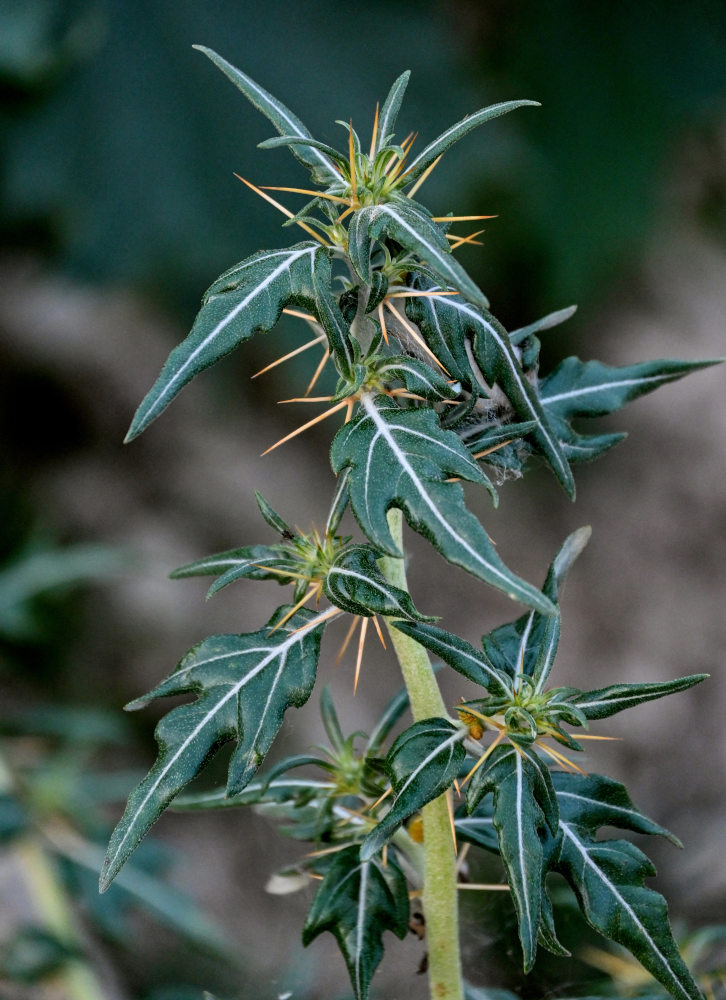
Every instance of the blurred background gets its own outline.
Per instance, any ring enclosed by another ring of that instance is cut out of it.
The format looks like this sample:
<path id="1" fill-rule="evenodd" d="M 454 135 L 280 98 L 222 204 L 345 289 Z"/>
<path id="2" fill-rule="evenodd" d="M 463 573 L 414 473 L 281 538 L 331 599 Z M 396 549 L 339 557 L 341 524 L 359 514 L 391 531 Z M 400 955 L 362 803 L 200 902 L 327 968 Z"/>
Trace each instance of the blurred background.
<path id="1" fill-rule="evenodd" d="M 234 171 L 257 183 L 298 185 L 308 178 L 285 151 L 257 150 L 272 128 L 191 44 L 210 45 L 290 106 L 322 141 L 339 144 L 343 117 L 367 135 L 376 104 L 402 69 L 413 70 L 399 131 L 418 130 L 423 144 L 466 113 L 497 101 L 524 97 L 542 102 L 475 131 L 450 152 L 426 184 L 424 201 L 436 212 L 495 214 L 479 246 L 458 253 L 510 329 L 577 302 L 576 317 L 544 337 L 544 371 L 569 353 L 620 365 L 667 355 L 691 359 L 724 355 L 726 315 L 726 7 L 717 0 L 592 4 L 563 0 L 241 2 L 237 0 L 6 0 L 0 7 L 0 673 L 0 996 L 10 999 L 187 1000 L 206 988 L 227 998 L 346 998 L 346 975 L 332 939 L 321 938 L 303 953 L 298 933 L 310 896 L 273 897 L 263 891 L 269 874 L 295 857 L 296 846 L 247 813 L 164 816 L 126 884 L 98 899 L 94 887 L 104 839 L 129 790 L 154 759 L 153 727 L 165 705 L 126 717 L 120 707 L 166 675 L 190 645 L 215 632 L 255 630 L 281 601 L 275 584 L 238 584 L 204 604 L 205 581 L 168 581 L 171 568 L 211 552 L 272 538 L 253 506 L 257 488 L 285 518 L 304 527 L 325 517 L 332 481 L 326 450 L 334 429 L 327 422 L 263 459 L 258 454 L 301 421 L 275 403 L 306 383 L 318 361 L 309 354 L 253 382 L 249 376 L 302 339 L 293 318 L 196 380 L 154 426 L 128 448 L 121 444 L 131 416 L 169 351 L 188 331 L 203 290 L 221 271 L 261 248 L 294 242 L 277 213 L 234 179 Z M 667 388 L 601 423 L 631 436 L 593 467 L 578 467 L 578 501 L 573 507 L 544 469 L 504 485 L 497 513 L 470 497 L 509 566 L 537 583 L 565 534 L 586 523 L 594 533 L 566 588 L 559 682 L 585 687 L 709 671 L 712 680 L 678 697 L 615 718 L 606 729 L 622 742 L 596 745 L 584 765 L 626 781 L 637 804 L 684 840 L 686 851 L 649 843 L 673 916 L 684 930 L 725 919 L 726 880 L 720 835 L 726 823 L 724 709 L 726 510 L 724 375 L 715 367 Z M 466 960 L 474 982 L 513 986 L 526 996 L 584 993 L 587 972 L 579 957 L 547 966 L 547 978 L 518 983 L 508 903 L 467 902 Z M 426 544 L 410 537 L 412 588 L 417 605 L 471 640 L 513 616 L 512 604 L 442 564 Z M 398 683 L 392 661 L 371 648 L 354 701 L 351 661 L 333 670 L 334 640 L 320 664 L 350 730 L 365 728 Z M 422 944 L 394 942 L 376 996 L 423 998 Z M 292 716 L 275 754 L 303 749 L 321 737 L 316 700 Z"/>

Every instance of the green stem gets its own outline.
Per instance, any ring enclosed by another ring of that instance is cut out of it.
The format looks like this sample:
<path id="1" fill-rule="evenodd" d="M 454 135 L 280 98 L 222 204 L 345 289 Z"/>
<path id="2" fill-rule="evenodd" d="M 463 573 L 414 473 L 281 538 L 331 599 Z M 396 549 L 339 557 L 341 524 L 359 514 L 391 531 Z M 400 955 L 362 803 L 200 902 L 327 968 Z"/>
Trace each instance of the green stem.
<path id="1" fill-rule="evenodd" d="M 422 812 L 424 831 L 424 886 L 423 895 L 428 953 L 429 990 L 432 1000 L 464 1000 L 459 941 L 456 860 L 446 796 L 441 796 L 423 808 Z M 448 715 L 426 650 L 411 638 L 396 630 L 387 622 L 387 626 L 401 669 L 409 696 L 415 721 L 436 716 L 446 718 Z M 381 569 L 391 583 L 407 591 L 404 558 L 386 557 L 380 561 Z M 402 514 L 395 508 L 388 513 L 388 522 L 395 544 L 402 551 Z"/>

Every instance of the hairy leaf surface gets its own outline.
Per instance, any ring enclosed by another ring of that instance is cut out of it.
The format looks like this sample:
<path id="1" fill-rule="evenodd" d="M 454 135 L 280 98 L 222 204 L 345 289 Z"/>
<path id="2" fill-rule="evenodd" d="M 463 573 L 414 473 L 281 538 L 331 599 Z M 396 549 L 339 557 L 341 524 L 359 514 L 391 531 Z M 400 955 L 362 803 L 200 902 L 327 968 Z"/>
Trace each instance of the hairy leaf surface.
<path id="1" fill-rule="evenodd" d="M 342 369 L 349 370 L 352 363 L 352 352 L 345 323 L 330 288 L 330 262 L 327 249 L 313 242 L 303 242 L 284 250 L 261 251 L 232 268 L 218 279 L 205 294 L 201 308 L 187 338 L 172 351 L 155 383 L 137 410 L 126 438 L 128 442 L 142 432 L 195 376 L 222 358 L 257 332 L 267 332 L 276 325 L 285 306 L 289 304 L 301 304 L 315 311 L 326 331 L 333 352 Z"/>
<path id="2" fill-rule="evenodd" d="M 230 739 L 237 743 L 229 764 L 227 792 L 232 796 L 243 789 L 261 763 L 282 723 L 284 712 L 290 705 L 301 706 L 307 701 L 314 683 L 323 624 L 315 625 L 318 616 L 302 610 L 276 631 L 270 632 L 285 609 L 279 609 L 265 628 L 250 634 L 212 636 L 190 650 L 178 665 L 175 671 L 151 692 L 127 707 L 140 708 L 156 697 L 190 693 L 197 695 L 196 701 L 175 708 L 162 719 L 155 730 L 160 754 L 148 775 L 132 793 L 123 816 L 112 835 L 101 879 L 101 888 L 106 888 L 156 819 L 178 793 L 198 773 L 213 754 Z"/>
<path id="3" fill-rule="evenodd" d="M 666 902 L 660 894 L 644 887 L 643 880 L 655 874 L 655 869 L 647 857 L 634 845 L 622 840 L 595 840 L 596 831 L 603 823 L 651 833 L 664 831 L 637 813 L 625 792 L 614 789 L 617 784 L 595 776 L 555 776 L 562 811 L 560 830 L 561 845 L 556 867 L 571 884 L 587 920 L 594 929 L 630 950 L 651 974 L 678 1000 L 702 1000 L 701 993 L 679 953 L 668 923 Z"/>
<path id="4" fill-rule="evenodd" d="M 394 82 L 381 109 L 379 117 L 375 150 L 376 154 L 393 134 L 400 109 L 410 77 L 410 71 L 406 70 Z"/>
<path id="5" fill-rule="evenodd" d="M 170 574 L 171 578 L 176 579 L 208 575 L 220 576 L 209 589 L 208 597 L 237 579 L 267 580 L 272 579 L 282 583 L 290 582 L 292 578 L 286 579 L 274 570 L 291 569 L 290 560 L 273 547 L 255 545 L 229 550 L 208 556 L 178 568 Z"/>
<path id="6" fill-rule="evenodd" d="M 205 54 L 273 125 L 282 136 L 290 135 L 305 138 L 312 138 L 310 133 L 301 121 L 283 104 L 251 79 L 212 50 L 204 46 L 195 44 L 194 48 Z M 298 160 L 311 170 L 318 181 L 328 183 L 339 180 L 339 175 L 328 156 L 315 149 L 307 149 L 303 147 L 293 147 L 293 151 Z"/>
<path id="7" fill-rule="evenodd" d="M 355 615 L 371 616 L 377 614 L 416 620 L 431 620 L 417 611 L 408 593 L 392 585 L 383 575 L 377 565 L 380 553 L 368 546 L 359 545 L 347 548 L 336 557 L 324 581 L 324 592 L 336 606 Z"/>
<path id="8" fill-rule="evenodd" d="M 459 290 L 466 298 L 483 307 L 487 305 L 487 299 L 452 254 L 447 241 L 442 231 L 425 208 L 412 200 L 403 198 L 398 200 L 361 208 L 354 213 L 349 226 L 349 253 L 352 264 L 363 282 L 370 282 L 370 257 L 372 241 L 387 237 L 421 257 L 441 280 Z"/>
<path id="9" fill-rule="evenodd" d="M 634 684 L 618 684 L 588 692 L 579 692 L 567 700 L 580 710 L 587 719 L 602 719 L 639 704 L 685 690 L 708 678 L 709 674 L 697 674 L 665 682 Z"/>
<path id="10" fill-rule="evenodd" d="M 350 467 L 349 485 L 351 504 L 361 528 L 375 546 L 392 555 L 398 555 L 386 521 L 387 510 L 400 506 L 412 528 L 425 535 L 448 560 L 516 599 L 546 611 L 551 610 L 550 602 L 533 587 L 510 572 L 498 556 L 486 532 L 464 505 L 463 490 L 459 484 L 445 481 L 454 476 L 491 486 L 455 434 L 441 429 L 434 413 L 429 410 L 402 410 L 386 398 L 363 395 L 361 414 L 340 429 L 333 442 L 331 456 L 334 472 Z"/>
<path id="11" fill-rule="evenodd" d="M 434 160 L 467 134 L 484 123 L 518 108 L 526 106 L 540 107 L 539 103 L 531 100 L 517 100 L 499 103 L 480 110 L 466 117 L 453 125 L 428 145 L 421 152 L 411 163 L 406 172 L 406 184 L 413 183 L 432 164 Z"/>
<path id="12" fill-rule="evenodd" d="M 335 936 L 346 963 L 356 1000 L 367 1000 L 372 977 L 383 955 L 382 933 L 388 929 L 403 939 L 408 931 L 409 905 L 406 879 L 392 852 L 384 865 L 380 856 L 361 860 L 358 848 L 353 845 L 337 853 L 326 873 L 314 899 L 303 928 L 303 943 L 306 947 L 321 933 L 328 931 Z"/>
<path id="13" fill-rule="evenodd" d="M 403 732 L 394 743 L 385 760 L 385 768 L 394 792 L 394 798 L 389 811 L 368 836 L 361 847 L 361 858 L 368 859 L 375 855 L 405 821 L 429 802 L 447 790 L 458 775 L 465 756 L 462 740 L 467 731 L 442 718 L 432 718 L 419 721 Z"/>
<path id="14" fill-rule="evenodd" d="M 493 792 L 493 822 L 497 832 L 500 852 L 507 874 L 518 919 L 519 934 L 523 951 L 525 971 L 529 971 L 534 963 L 541 922 L 541 901 L 544 879 L 542 833 L 545 823 L 545 811 L 556 828 L 557 808 L 549 772 L 536 756 L 516 749 L 511 745 L 496 747 L 486 762 L 474 775 L 466 798 L 474 810 L 484 795 Z"/>

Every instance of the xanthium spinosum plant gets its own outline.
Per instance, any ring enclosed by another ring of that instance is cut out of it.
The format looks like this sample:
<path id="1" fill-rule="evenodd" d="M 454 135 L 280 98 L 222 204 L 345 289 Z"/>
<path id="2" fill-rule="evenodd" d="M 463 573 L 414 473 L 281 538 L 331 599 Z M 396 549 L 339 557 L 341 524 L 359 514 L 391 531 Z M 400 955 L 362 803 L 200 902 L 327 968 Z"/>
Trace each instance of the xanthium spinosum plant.
<path id="1" fill-rule="evenodd" d="M 533 101 L 499 103 L 462 119 L 414 156 L 412 135 L 397 143 L 394 127 L 410 74 L 402 73 L 377 111 L 367 153 L 349 121 L 342 152 L 314 139 L 293 112 L 214 52 L 201 49 L 272 123 L 279 135 L 260 144 L 264 148 L 286 146 L 311 175 L 313 188 L 251 188 L 286 214 L 308 237 L 288 248 L 257 252 L 221 275 L 206 292 L 190 334 L 171 354 L 133 419 L 127 441 L 148 427 L 191 379 L 255 334 L 272 330 L 284 312 L 303 319 L 313 338 L 268 368 L 316 344 L 324 352 L 303 400 L 330 406 L 267 450 L 336 413 L 341 424 L 330 447 L 335 483 L 323 533 L 292 528 L 258 493 L 259 512 L 279 541 L 232 549 L 181 567 L 173 576 L 215 575 L 210 594 L 240 579 L 273 580 L 293 588 L 292 597 L 258 631 L 210 636 L 190 650 L 167 679 L 127 707 L 140 708 L 156 697 L 184 694 L 195 696 L 163 717 L 156 731 L 159 758 L 134 792 L 110 842 L 100 885 L 107 887 L 167 806 L 193 810 L 255 805 L 284 820 L 290 834 L 313 847 L 292 869 L 303 882 L 314 877 L 318 886 L 302 932 L 305 945 L 326 930 L 338 941 L 356 1000 L 364 1000 L 383 953 L 384 930 L 404 938 L 409 928 L 409 899 L 420 896 L 425 916 L 431 997 L 459 1000 L 464 996 L 458 945 L 457 843 L 499 854 L 516 913 L 524 970 L 532 969 L 538 946 L 561 955 L 547 883 L 549 872 L 565 876 L 591 928 L 628 949 L 674 998 L 696 1000 L 701 995 L 673 940 L 664 898 L 643 884 L 655 869 L 640 849 L 624 839 L 600 839 L 602 826 L 675 838 L 636 809 L 622 783 L 583 771 L 572 759 L 588 738 L 589 723 L 700 683 L 702 674 L 656 683 L 622 683 L 592 691 L 548 686 L 560 634 L 559 589 L 588 539 L 588 528 L 570 534 L 556 555 L 540 590 L 506 567 L 479 521 L 467 508 L 460 480 L 482 485 L 496 502 L 494 479 L 524 472 L 530 455 L 545 461 L 568 494 L 574 497 L 573 465 L 601 456 L 625 435 L 614 433 L 583 434 L 572 421 L 611 413 L 632 399 L 712 363 L 662 360 L 617 367 L 569 356 L 546 375 L 539 372 L 539 335 L 572 315 L 568 308 L 509 333 L 490 311 L 489 302 L 452 253 L 478 236 L 453 234 L 452 225 L 486 216 L 434 216 L 414 197 L 446 151 L 474 128 Z M 368 626 L 385 622 L 406 683 L 359 749 L 360 734 L 344 737 L 327 688 L 320 704 L 330 747 L 317 753 L 293 756 L 258 774 L 289 707 L 303 705 L 312 694 L 323 633 L 334 620 L 350 615 L 344 649 L 359 627 L 356 685 Z M 402 518 L 447 560 L 527 607 L 519 617 L 487 634 L 478 649 L 416 610 L 407 589 L 402 546 Z M 222 746 L 234 742 L 225 789 L 176 797 Z M 427 654 L 431 654 L 479 688 L 478 698 L 446 708 Z M 332 396 L 312 396 L 317 377 L 328 362 L 339 376 Z M 269 189 L 309 196 L 296 215 L 278 203 Z M 338 533 L 342 517 L 349 506 L 363 537 L 358 540 Z M 392 730 L 410 707 L 414 721 L 389 746 Z"/>

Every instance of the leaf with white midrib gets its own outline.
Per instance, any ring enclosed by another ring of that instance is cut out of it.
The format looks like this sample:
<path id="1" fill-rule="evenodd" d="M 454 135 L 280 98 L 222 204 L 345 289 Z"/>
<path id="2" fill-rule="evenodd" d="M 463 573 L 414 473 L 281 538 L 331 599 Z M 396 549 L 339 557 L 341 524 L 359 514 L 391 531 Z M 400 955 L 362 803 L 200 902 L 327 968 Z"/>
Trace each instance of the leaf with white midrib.
<path id="1" fill-rule="evenodd" d="M 395 128 L 397 118 L 410 77 L 410 71 L 406 70 L 394 82 L 382 107 L 378 122 L 378 131 L 376 139 L 375 154 L 379 151 L 386 140 L 392 135 Z"/>
<path id="2" fill-rule="evenodd" d="M 588 692 L 580 692 L 570 697 L 568 701 L 580 710 L 586 718 L 592 720 L 605 718 L 631 707 L 675 693 L 686 690 L 708 678 L 709 674 L 697 674 L 676 679 L 671 681 L 636 684 L 623 683 Z"/>
<path id="3" fill-rule="evenodd" d="M 402 733 L 395 741 L 385 760 L 385 769 L 394 793 L 390 809 L 366 838 L 361 848 L 361 858 L 367 860 L 377 853 L 403 823 L 426 804 L 446 791 L 457 777 L 465 757 L 462 741 L 469 731 L 442 718 L 431 718 L 418 721 Z"/>
<path id="4" fill-rule="evenodd" d="M 493 316 L 481 308 L 477 308 L 453 296 L 434 298 L 432 308 L 458 324 L 460 337 L 470 333 L 473 337 L 474 356 L 482 371 L 485 378 L 490 384 L 497 383 L 507 396 L 521 421 L 535 421 L 535 428 L 529 433 L 551 465 L 555 474 L 570 495 L 574 497 L 574 481 L 557 436 L 549 426 L 547 415 L 534 387 L 525 376 L 510 343 L 508 334 Z"/>
<path id="5" fill-rule="evenodd" d="M 302 937 L 305 947 L 321 933 L 328 931 L 335 936 L 347 966 L 356 1000 L 367 1000 L 371 980 L 383 954 L 382 934 L 388 929 L 403 940 L 408 930 L 409 901 L 406 880 L 394 854 L 390 852 L 385 866 L 379 856 L 362 861 L 355 845 L 338 852 L 326 872 L 314 899 L 304 925 Z"/>
<path id="6" fill-rule="evenodd" d="M 387 524 L 387 511 L 394 506 L 402 509 L 411 527 L 425 535 L 448 560 L 516 599 L 549 613 L 552 605 L 536 589 L 508 570 L 496 552 L 485 530 L 465 506 L 461 485 L 445 481 L 452 476 L 490 485 L 455 433 L 441 429 L 432 410 L 402 410 L 385 397 L 373 398 L 365 393 L 361 398 L 362 412 L 339 430 L 332 444 L 331 459 L 335 473 L 350 467 L 349 485 L 351 506 L 362 529 L 375 546 L 392 555 L 398 554 Z"/>
<path id="7" fill-rule="evenodd" d="M 371 241 L 387 236 L 425 260 L 431 270 L 444 281 L 460 291 L 466 298 L 480 306 L 487 307 L 487 299 L 453 255 L 444 234 L 424 207 L 409 199 L 403 198 L 398 200 L 365 207 L 357 210 L 353 215 L 349 227 L 349 251 L 351 262 L 362 280 L 370 282 L 370 255 Z"/>
<path id="8" fill-rule="evenodd" d="M 390 583 L 381 572 L 377 564 L 381 554 L 369 546 L 359 545 L 346 548 L 336 557 L 323 582 L 324 590 L 330 601 L 343 610 L 353 614 L 369 617 L 376 614 L 392 617 L 416 620 L 427 620 L 427 616 L 421 615 L 416 609 L 408 593 Z"/>
<path id="9" fill-rule="evenodd" d="M 539 103 L 531 100 L 516 100 L 499 103 L 479 110 L 451 126 L 443 133 L 424 148 L 412 162 L 405 173 L 406 185 L 414 182 L 436 158 L 448 149 L 456 142 L 475 128 L 484 123 L 517 108 L 528 106 L 540 107 Z"/>
<path id="10" fill-rule="evenodd" d="M 540 399 L 546 409 L 562 417 L 606 415 L 620 408 L 628 402 L 695 371 L 717 364 L 718 360 L 690 362 L 666 359 L 618 367 L 609 366 L 599 361 L 584 362 L 574 356 L 565 359 L 548 375 L 541 380 L 539 388 Z"/>
<path id="11" fill-rule="evenodd" d="M 255 107 L 265 115 L 281 135 L 292 135 L 304 138 L 312 138 L 311 134 L 301 121 L 281 102 L 270 94 L 248 76 L 237 69 L 211 49 L 201 45 L 192 46 L 204 54 L 230 79 Z M 314 171 L 319 172 L 330 182 L 339 180 L 340 176 L 328 158 L 317 150 L 308 150 L 299 147 L 293 151 L 299 161 Z"/>
<path id="12" fill-rule="evenodd" d="M 270 632 L 285 610 L 279 608 L 266 628 L 251 634 L 213 636 L 191 649 L 171 675 L 147 695 L 130 704 L 130 708 L 141 707 L 153 698 L 194 692 L 198 700 L 176 707 L 162 719 L 155 730 L 160 753 L 150 773 L 131 794 L 126 810 L 112 835 L 101 880 L 102 889 L 106 888 L 159 815 L 183 787 L 191 781 L 211 757 L 229 739 L 238 742 L 229 764 L 227 792 L 236 794 L 249 782 L 277 734 L 287 707 L 304 705 L 313 688 L 325 613 L 315 615 L 301 610 L 276 632 Z"/>
<path id="13" fill-rule="evenodd" d="M 573 885 L 588 923 L 605 936 L 628 948 L 652 975 L 678 1000 L 702 1000 L 702 995 L 679 953 L 668 924 L 666 903 L 662 896 L 642 886 L 643 877 L 654 874 L 652 866 L 637 848 L 624 841 L 591 841 L 572 824 L 561 822 L 562 846 L 557 867 Z M 616 870 L 620 876 L 619 882 L 615 875 Z"/>
<path id="14" fill-rule="evenodd" d="M 148 427 L 194 377 L 259 332 L 268 332 L 276 325 L 284 307 L 290 304 L 303 305 L 317 314 L 329 340 L 331 350 L 343 372 L 351 369 L 353 357 L 347 329 L 330 286 L 331 268 L 328 250 L 316 243 L 302 242 L 284 250 L 262 251 L 251 256 L 217 280 L 205 296 L 190 333 L 170 354 L 159 376 L 137 410 L 125 440 L 130 441 Z"/>

